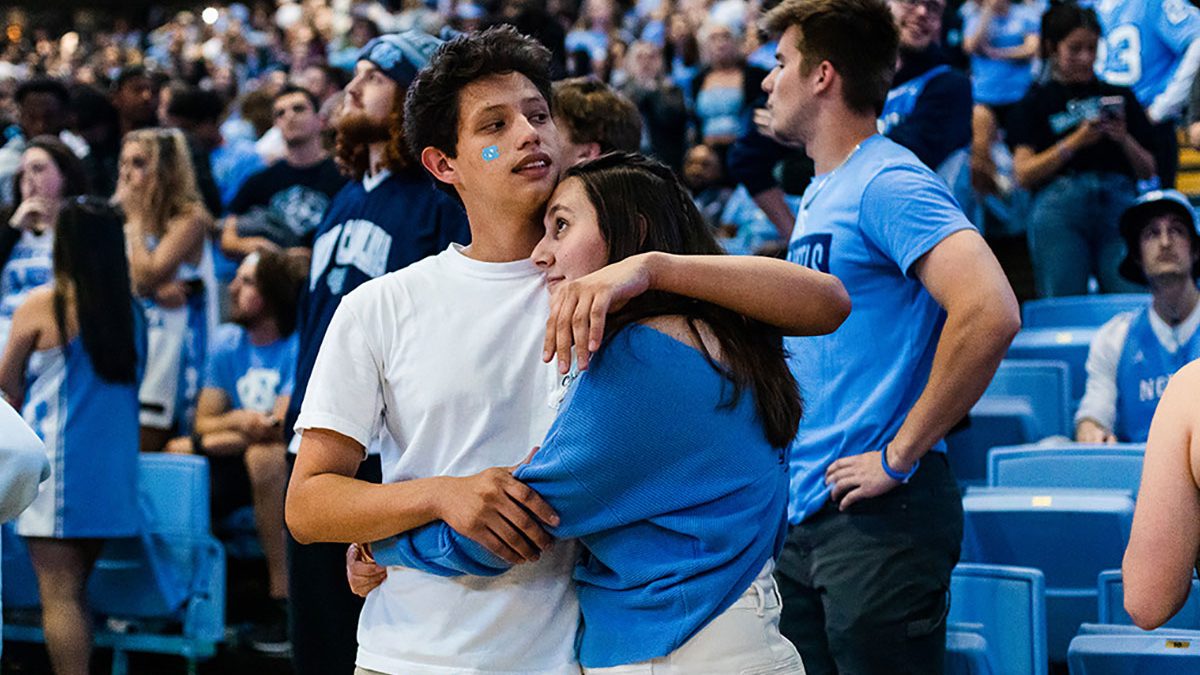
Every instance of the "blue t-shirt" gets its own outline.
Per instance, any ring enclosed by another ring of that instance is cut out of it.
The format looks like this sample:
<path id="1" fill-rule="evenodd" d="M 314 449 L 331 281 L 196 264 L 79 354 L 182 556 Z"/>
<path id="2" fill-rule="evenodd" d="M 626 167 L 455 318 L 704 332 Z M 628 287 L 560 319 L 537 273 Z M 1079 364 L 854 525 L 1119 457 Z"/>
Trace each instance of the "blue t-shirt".
<path id="1" fill-rule="evenodd" d="M 801 212 L 788 249 L 788 260 L 839 277 L 850 295 L 854 311 L 840 328 L 831 335 L 786 339 L 791 366 L 808 406 L 791 450 L 791 521 L 796 524 L 817 511 L 828 499 L 829 489 L 824 482 L 825 469 L 836 459 L 882 449 L 891 441 L 926 384 L 946 314 L 911 271 L 914 263 L 950 234 L 972 228 L 943 182 L 907 149 L 879 135 L 868 137 L 840 168 L 816 178 L 804 194 Z M 932 449 L 944 451 L 943 442 Z"/>
<path id="2" fill-rule="evenodd" d="M 306 386 L 327 328 L 343 296 L 368 280 L 399 269 L 445 249 L 452 243 L 469 244 L 470 236 L 465 210 L 450 197 L 437 189 L 425 171 L 410 171 L 364 181 L 351 181 L 335 196 L 315 233 L 309 279 L 300 299 L 297 329 L 299 347 L 294 394 L 291 398 L 284 427 L 286 438 L 291 439 L 296 418 L 299 414 Z"/>
<path id="3" fill-rule="evenodd" d="M 239 325 L 226 324 L 219 327 L 211 345 L 203 386 L 222 390 L 229 398 L 232 409 L 246 409 L 268 414 L 273 411 L 278 396 L 291 394 L 294 384 L 298 342 L 295 333 L 266 345 L 256 345 L 250 340 L 248 332 Z"/>
<path id="4" fill-rule="evenodd" d="M 1183 55 L 1193 40 L 1200 38 L 1200 11 L 1185 0 L 1099 0 L 1093 3 L 1105 31 L 1095 67 L 1099 76 L 1112 84 L 1131 87 L 1142 105 L 1147 107 L 1166 89 Z"/>
<path id="5" fill-rule="evenodd" d="M 210 163 L 213 177 L 220 191 L 222 205 L 228 207 L 241 187 L 249 177 L 264 168 L 264 162 L 255 150 L 254 143 L 236 138 L 226 142 L 211 152 Z"/>
<path id="6" fill-rule="evenodd" d="M 1021 61 L 994 59 L 978 54 L 971 57 L 971 76 L 975 101 L 991 105 L 1004 105 L 1014 103 L 1022 98 L 1032 81 L 1033 73 L 1031 60 Z M 992 16 L 985 43 L 994 48 L 1012 48 L 1021 46 L 1029 35 L 1039 34 L 1041 14 L 1036 7 L 1015 3 L 1004 16 Z M 969 3 L 962 8 L 965 35 L 973 35 L 978 31 L 982 12 L 977 4 Z"/>

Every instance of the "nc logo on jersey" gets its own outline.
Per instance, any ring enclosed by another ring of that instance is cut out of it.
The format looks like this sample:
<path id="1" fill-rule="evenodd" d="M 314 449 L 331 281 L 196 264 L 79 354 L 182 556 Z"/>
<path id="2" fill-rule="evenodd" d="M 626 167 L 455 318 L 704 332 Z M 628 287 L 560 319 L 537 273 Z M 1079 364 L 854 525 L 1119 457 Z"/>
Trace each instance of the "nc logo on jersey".
<path id="1" fill-rule="evenodd" d="M 250 368 L 236 383 L 238 396 L 244 408 L 268 414 L 272 411 L 279 388 L 281 379 L 280 373 L 276 370 L 263 368 Z"/>
<path id="2" fill-rule="evenodd" d="M 1151 378 L 1146 378 L 1139 380 L 1139 402 L 1145 402 L 1158 401 L 1164 393 L 1170 378 L 1169 374 Z"/>
<path id="3" fill-rule="evenodd" d="M 1189 5 L 1183 0 L 1165 0 L 1163 4 L 1163 12 L 1171 26 L 1178 25 L 1187 20 L 1189 11 L 1194 11 L 1194 8 Z"/>
<path id="4" fill-rule="evenodd" d="M 270 208 L 273 216 L 297 236 L 302 236 L 316 229 L 330 201 L 323 192 L 299 185 L 277 193 L 270 201 Z"/>
<path id="5" fill-rule="evenodd" d="M 830 258 L 832 243 L 832 233 L 817 233 L 803 236 L 790 244 L 788 257 L 790 261 L 824 273 L 830 273 Z"/>

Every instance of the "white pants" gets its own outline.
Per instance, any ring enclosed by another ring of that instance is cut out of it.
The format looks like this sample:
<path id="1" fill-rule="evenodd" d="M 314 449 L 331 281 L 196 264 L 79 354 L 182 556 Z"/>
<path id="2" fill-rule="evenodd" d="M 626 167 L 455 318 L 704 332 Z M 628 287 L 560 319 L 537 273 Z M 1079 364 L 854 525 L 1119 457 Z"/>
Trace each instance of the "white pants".
<path id="1" fill-rule="evenodd" d="M 804 675 L 804 669 L 797 650 L 778 630 L 782 603 L 772 575 L 775 563 L 768 561 L 759 576 L 734 604 L 685 643 L 666 656 L 639 663 L 605 668 L 582 668 L 587 675 Z"/>
<path id="2" fill-rule="evenodd" d="M 601 668 L 582 668 L 584 675 L 804 675 L 805 671 L 797 650 L 779 631 L 779 625 L 782 602 L 773 577 L 774 561 L 768 561 L 759 576 L 734 604 L 684 644 L 666 656 L 635 664 Z M 354 675 L 385 675 L 358 667 Z"/>

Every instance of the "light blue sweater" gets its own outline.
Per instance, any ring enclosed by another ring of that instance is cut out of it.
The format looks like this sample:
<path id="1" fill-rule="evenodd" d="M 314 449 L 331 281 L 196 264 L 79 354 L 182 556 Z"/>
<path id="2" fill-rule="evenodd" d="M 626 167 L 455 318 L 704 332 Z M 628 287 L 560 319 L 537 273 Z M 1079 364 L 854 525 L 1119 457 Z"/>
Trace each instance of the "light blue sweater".
<path id="1" fill-rule="evenodd" d="M 745 391 L 734 407 L 725 406 L 733 386 L 707 363 L 701 352 L 651 328 L 636 323 L 611 339 L 576 383 L 539 452 L 514 475 L 543 496 L 561 517 L 561 526 L 551 531 L 558 538 L 578 538 L 585 548 L 574 572 L 582 616 L 578 647 L 580 663 L 589 668 L 634 663 L 666 655 L 683 644 L 728 607 L 749 587 L 767 560 L 779 555 L 786 534 L 787 470 L 785 454 L 766 440 L 751 391 Z M 509 565 L 440 521 L 374 544 L 374 555 L 379 564 L 407 566 L 443 576 L 501 574 Z"/>

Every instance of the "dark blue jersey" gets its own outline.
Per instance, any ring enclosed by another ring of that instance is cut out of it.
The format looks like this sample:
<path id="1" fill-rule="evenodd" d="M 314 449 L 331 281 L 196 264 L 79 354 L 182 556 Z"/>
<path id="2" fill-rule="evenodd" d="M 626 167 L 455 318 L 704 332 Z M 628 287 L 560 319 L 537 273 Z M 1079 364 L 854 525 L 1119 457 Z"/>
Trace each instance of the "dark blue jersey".
<path id="1" fill-rule="evenodd" d="M 298 321 L 299 349 L 294 390 L 290 402 L 284 428 L 289 440 L 304 397 L 305 389 L 328 325 L 343 296 L 370 279 L 401 269 L 427 256 L 440 252 L 452 243 L 469 244 L 469 231 L 465 212 L 454 200 L 437 189 L 425 172 L 404 172 L 347 184 L 333 199 L 315 234 L 309 280 L 301 296 Z"/>

